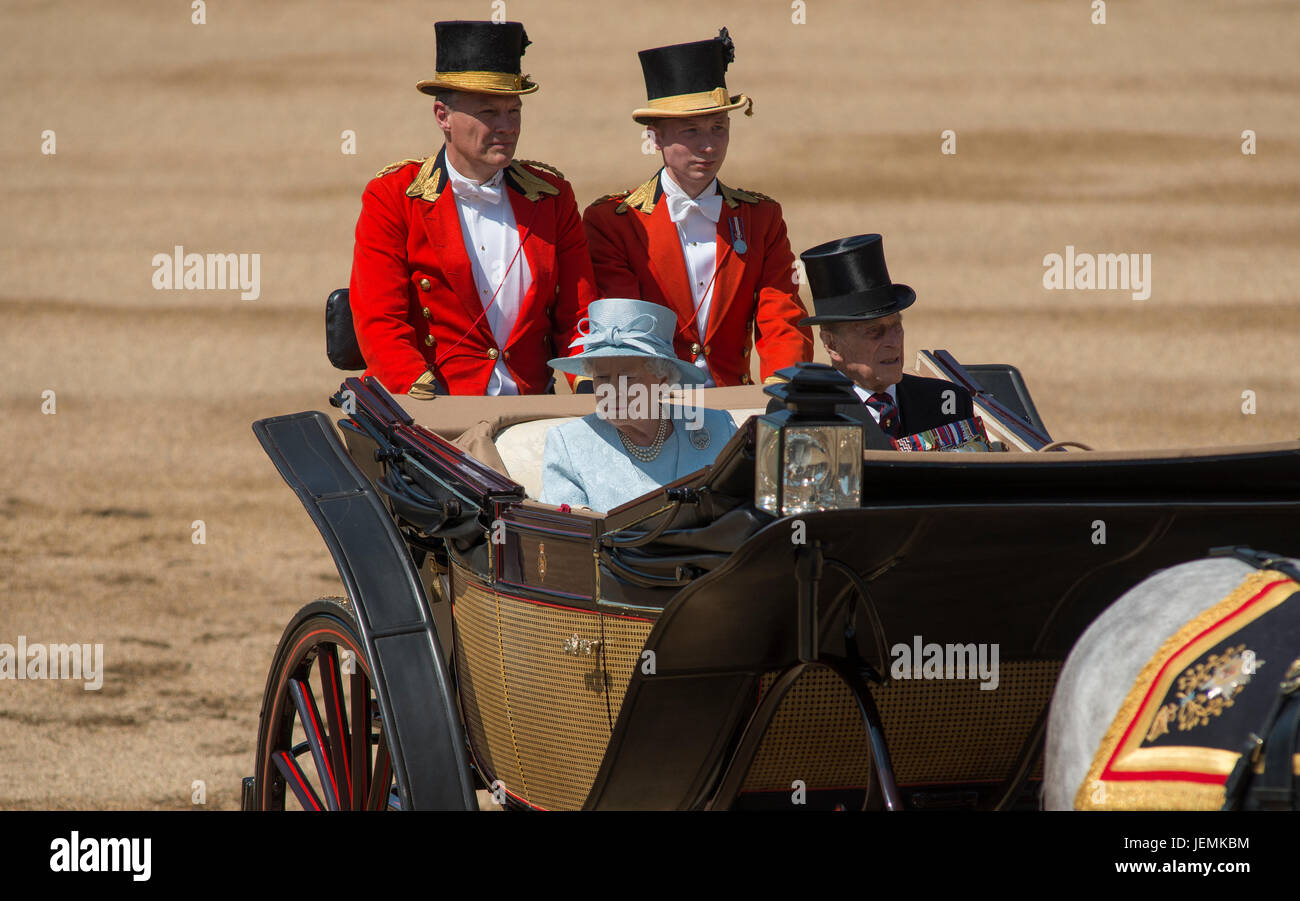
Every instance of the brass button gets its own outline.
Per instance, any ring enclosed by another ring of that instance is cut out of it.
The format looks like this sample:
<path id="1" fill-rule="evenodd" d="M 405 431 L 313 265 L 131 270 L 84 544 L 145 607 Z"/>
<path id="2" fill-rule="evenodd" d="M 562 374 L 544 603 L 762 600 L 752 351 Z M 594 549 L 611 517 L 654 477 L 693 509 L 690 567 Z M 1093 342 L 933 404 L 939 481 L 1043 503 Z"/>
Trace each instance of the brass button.
<path id="1" fill-rule="evenodd" d="M 419 283 L 421 290 L 427 291 L 431 289 L 431 284 L 430 280 L 426 278 L 422 278 Z"/>
<path id="2" fill-rule="evenodd" d="M 707 345 L 704 348 L 703 352 L 705 356 L 709 355 L 711 351 L 711 346 Z"/>
<path id="3" fill-rule="evenodd" d="M 503 359 L 504 359 L 508 360 L 510 356 L 510 352 L 507 350 L 503 352 Z"/>
<path id="4" fill-rule="evenodd" d="M 425 337 L 424 342 L 427 346 L 433 346 L 435 342 L 434 337 L 430 334 Z"/>
<path id="5" fill-rule="evenodd" d="M 742 376 L 742 384 L 746 385 L 751 384 L 751 379 L 748 373 L 747 373 Z"/>
<path id="6" fill-rule="evenodd" d="M 499 351 L 495 348 L 490 348 L 487 352 L 487 357 L 493 360 L 497 359 L 499 355 Z"/>
<path id="7" fill-rule="evenodd" d="M 697 343 L 692 343 L 690 350 L 691 353 L 698 356 L 701 350 L 701 346 Z"/>
<path id="8" fill-rule="evenodd" d="M 431 319 L 431 311 L 427 308 L 422 308 L 422 312 L 425 319 Z"/>

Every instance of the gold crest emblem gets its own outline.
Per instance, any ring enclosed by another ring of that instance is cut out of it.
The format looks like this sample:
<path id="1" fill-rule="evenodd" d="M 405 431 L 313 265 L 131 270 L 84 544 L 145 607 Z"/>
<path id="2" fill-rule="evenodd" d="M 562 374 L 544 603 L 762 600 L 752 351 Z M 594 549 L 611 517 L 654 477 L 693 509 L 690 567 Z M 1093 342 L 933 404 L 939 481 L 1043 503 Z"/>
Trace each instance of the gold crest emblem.
<path id="1" fill-rule="evenodd" d="M 1206 660 L 1187 669 L 1177 682 L 1177 700 L 1164 705 L 1157 712 L 1147 734 L 1146 741 L 1150 742 L 1170 732 L 1170 726 L 1176 724 L 1179 731 L 1187 731 L 1195 727 L 1207 725 L 1211 717 L 1219 717 L 1225 708 L 1233 706 L 1235 698 L 1250 681 L 1253 674 L 1265 663 L 1242 644 L 1226 649 L 1222 655 L 1212 654 Z"/>

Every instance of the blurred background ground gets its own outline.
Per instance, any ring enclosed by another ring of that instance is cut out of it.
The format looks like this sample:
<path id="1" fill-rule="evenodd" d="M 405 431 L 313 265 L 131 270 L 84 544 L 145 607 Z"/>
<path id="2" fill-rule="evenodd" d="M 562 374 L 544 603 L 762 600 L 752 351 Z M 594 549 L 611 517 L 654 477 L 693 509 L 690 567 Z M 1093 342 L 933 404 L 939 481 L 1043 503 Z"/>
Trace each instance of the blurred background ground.
<path id="1" fill-rule="evenodd" d="M 250 433 L 256 417 L 320 408 L 341 379 L 322 354 L 322 301 L 349 278 L 353 231 L 364 183 L 387 162 L 437 151 L 430 102 L 413 85 L 432 71 L 434 20 L 491 17 L 491 2 L 209 2 L 206 25 L 191 25 L 189 4 L 9 2 L 0 8 L 7 45 L 0 67 L 0 271 L 3 485 L 0 495 L 0 642 L 103 642 L 107 675 L 99 693 L 71 683 L 0 682 L 0 808 L 189 808 L 194 779 L 206 782 L 208 807 L 237 807 L 239 776 L 251 774 L 262 684 L 283 625 L 302 603 L 342 591 L 324 544 Z M 946 348 L 963 361 L 1016 363 L 1052 433 L 1109 449 L 1256 442 L 1299 438 L 1300 77 L 1295 45 L 1300 7 L 1279 1 L 1110 3 L 1106 25 L 1092 25 L 1089 3 L 807 0 L 805 25 L 784 0 L 625 4 L 508 0 L 507 17 L 524 21 L 532 41 L 523 66 L 543 87 L 527 99 L 520 157 L 544 160 L 566 172 L 581 202 L 642 182 L 656 167 L 628 114 L 644 100 L 637 49 L 709 37 L 726 24 L 738 45 L 728 84 L 755 97 L 755 117 L 736 117 L 723 180 L 781 200 L 795 252 L 837 236 L 883 232 L 892 276 L 920 295 L 907 317 L 907 349 Z M 262 296 L 245 302 L 233 291 L 154 291 L 151 258 L 180 244 L 188 251 L 261 253 Z M 1153 292 L 1141 302 L 1122 291 L 1044 291 L 1043 256 L 1077 251 L 1152 253 Z M 1258 155 L 1241 154 L 1242 130 L 1257 132 Z M 957 154 L 939 153 L 944 129 L 957 132 Z M 56 132 L 57 155 L 40 153 L 43 130 Z M 342 131 L 356 132 L 357 154 L 340 153 Z M 1257 413 L 1242 415 L 1242 391 L 1256 392 Z M 204 520 L 207 544 L 191 543 L 193 521 Z M 56 392 L 56 415 L 41 414 L 45 390 Z"/>

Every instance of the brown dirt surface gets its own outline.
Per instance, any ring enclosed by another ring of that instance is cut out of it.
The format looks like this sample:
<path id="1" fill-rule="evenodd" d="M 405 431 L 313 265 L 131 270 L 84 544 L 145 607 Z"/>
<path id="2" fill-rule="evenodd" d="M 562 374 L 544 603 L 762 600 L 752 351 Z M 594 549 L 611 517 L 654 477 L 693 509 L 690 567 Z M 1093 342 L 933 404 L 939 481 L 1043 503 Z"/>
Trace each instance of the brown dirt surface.
<path id="1" fill-rule="evenodd" d="M 490 16 L 491 3 L 209 2 L 206 25 L 190 24 L 190 4 L 13 1 L 0 7 L 0 29 L 11 39 L 0 62 L 0 134 L 3 483 L 0 487 L 0 642 L 102 642 L 107 675 L 99 692 L 71 682 L 0 681 L 0 808 L 190 808 L 193 781 L 205 782 L 207 808 L 237 808 L 239 777 L 250 774 L 265 674 L 283 626 L 303 603 L 342 590 L 324 543 L 251 434 L 255 418 L 326 406 L 340 379 L 322 354 L 322 301 L 347 279 L 362 187 L 385 163 L 437 150 L 431 104 L 413 85 L 433 70 L 433 21 Z M 648 4 L 510 0 L 507 13 L 530 31 L 525 68 L 543 87 L 527 99 L 520 154 L 564 170 L 582 202 L 643 181 L 656 167 L 628 114 L 645 100 L 636 50 L 706 37 L 725 23 L 738 46 L 728 85 L 755 98 L 755 117 L 735 116 L 724 181 L 778 198 L 796 251 L 854 232 L 884 233 L 891 274 L 920 296 L 907 318 L 908 348 L 948 348 L 962 361 L 1018 364 L 1052 433 L 1107 449 L 1258 442 L 1300 438 L 1300 157 L 1298 7 L 1264 0 L 1110 3 L 1107 25 L 1091 25 L 1089 3 L 807 0 L 806 24 L 792 24 L 790 4 L 670 0 Z M 233 291 L 154 291 L 151 258 L 180 244 L 190 251 L 261 253 L 261 297 L 245 302 Z M 1152 253 L 1153 293 L 1043 290 L 1043 255 L 1079 251 Z M 1242 130 L 1257 132 L 1258 155 L 1241 154 Z M 943 130 L 957 132 L 957 154 L 939 153 Z M 356 155 L 339 152 L 344 130 L 356 132 Z M 41 153 L 43 130 L 56 132 L 57 154 Z M 1256 392 L 1257 413 L 1242 415 L 1242 392 Z M 44 391 L 55 391 L 56 413 L 42 413 Z M 195 520 L 205 523 L 206 544 L 190 540 Z"/>

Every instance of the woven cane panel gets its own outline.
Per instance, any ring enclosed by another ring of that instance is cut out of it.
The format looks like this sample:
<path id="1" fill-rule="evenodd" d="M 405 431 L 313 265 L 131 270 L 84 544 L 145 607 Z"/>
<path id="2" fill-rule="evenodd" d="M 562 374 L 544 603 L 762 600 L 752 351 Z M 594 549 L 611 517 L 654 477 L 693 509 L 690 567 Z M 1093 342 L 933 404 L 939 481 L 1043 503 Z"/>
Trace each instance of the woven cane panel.
<path id="1" fill-rule="evenodd" d="M 647 638 L 654 625 L 652 621 L 634 620 L 611 616 L 603 616 L 606 654 L 605 660 L 609 681 L 610 703 L 614 721 L 616 722 L 630 681 L 636 670 L 643 662 L 641 656 Z"/>
<path id="2" fill-rule="evenodd" d="M 492 595 L 475 587 L 471 589 L 456 568 L 454 619 L 457 687 L 469 740 L 481 764 L 493 778 L 500 779 L 508 789 L 522 794 L 523 781 L 506 704 L 506 687 L 500 653 L 495 600 Z"/>
<path id="3" fill-rule="evenodd" d="M 791 791 L 794 780 L 802 780 L 807 789 L 822 789 L 866 786 L 870 777 L 869 751 L 861 718 L 851 692 L 830 669 L 815 665 L 801 675 L 777 710 L 744 783 L 742 791 Z M 777 673 L 767 673 L 760 680 L 761 693 L 765 695 L 776 679 Z"/>
<path id="4" fill-rule="evenodd" d="M 461 703 L 470 740 L 484 767 L 510 791 L 534 805 L 550 809 L 577 809 L 585 801 L 600 765 L 625 692 L 652 624 L 530 603 L 498 595 L 470 580 L 458 578 L 455 613 Z M 573 654 L 564 652 L 564 643 L 573 636 L 593 642 L 600 642 L 603 619 L 605 653 Z"/>
<path id="5" fill-rule="evenodd" d="M 606 695 L 606 681 L 599 653 L 575 656 L 562 650 L 565 640 L 576 634 L 583 640 L 600 640 L 600 618 L 597 614 L 557 609 L 500 597 L 502 637 L 510 711 L 523 768 L 529 803 L 549 809 L 579 809 L 591 788 L 610 737 L 610 710 Z"/>
<path id="6" fill-rule="evenodd" d="M 980 690 L 978 680 L 935 680 L 897 681 L 871 690 L 881 717 L 899 785 L 992 781 L 1007 779 L 1024 744 L 1050 700 L 1061 661 L 1004 662 L 999 668 L 999 684 L 995 690 Z"/>
<path id="7" fill-rule="evenodd" d="M 1003 663 L 997 690 L 981 691 L 977 680 L 935 680 L 897 681 L 871 689 L 879 711 L 897 782 L 901 785 L 1000 781 L 1008 777 L 1024 743 L 1050 699 L 1060 665 L 1057 660 Z M 798 680 L 778 710 L 747 777 L 743 791 L 790 791 L 793 780 L 801 779 L 809 789 L 863 786 L 869 777 L 869 745 L 850 690 L 828 668 L 812 667 Z M 760 687 L 765 693 L 775 680 L 775 673 L 762 676 Z"/>

